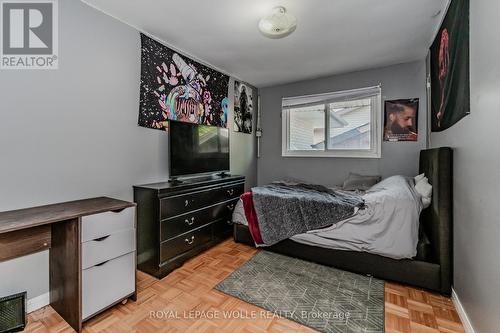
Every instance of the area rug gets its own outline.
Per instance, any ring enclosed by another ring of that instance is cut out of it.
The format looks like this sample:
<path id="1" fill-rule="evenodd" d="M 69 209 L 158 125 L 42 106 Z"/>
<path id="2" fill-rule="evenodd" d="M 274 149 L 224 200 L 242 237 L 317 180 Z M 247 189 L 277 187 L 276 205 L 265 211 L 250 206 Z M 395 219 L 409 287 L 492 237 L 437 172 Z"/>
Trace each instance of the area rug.
<path id="1" fill-rule="evenodd" d="M 266 251 L 260 251 L 245 264 L 216 286 L 217 290 L 299 323 L 322 332 L 349 333 L 355 332 L 372 333 L 384 332 L 384 281 L 289 257 Z"/>

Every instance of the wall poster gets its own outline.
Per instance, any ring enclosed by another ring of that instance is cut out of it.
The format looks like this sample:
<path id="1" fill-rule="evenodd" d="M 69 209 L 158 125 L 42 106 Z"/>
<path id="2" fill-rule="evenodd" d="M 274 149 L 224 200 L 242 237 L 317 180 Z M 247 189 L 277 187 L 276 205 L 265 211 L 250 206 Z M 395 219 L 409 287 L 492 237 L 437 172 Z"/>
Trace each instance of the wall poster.
<path id="1" fill-rule="evenodd" d="M 403 141 L 418 141 L 418 117 L 419 101 L 418 97 L 413 99 L 403 99 L 387 101 L 385 102 L 384 123 L 384 141 L 390 141 L 394 142 Z"/>
<path id="2" fill-rule="evenodd" d="M 241 132 L 250 134 L 252 133 L 253 113 L 253 94 L 254 90 L 248 85 L 240 82 L 235 80 L 234 91 L 234 132 Z"/>
<path id="3" fill-rule="evenodd" d="M 199 63 L 167 47 L 141 33 L 141 73 L 140 96 L 140 106 L 138 122 L 139 126 L 163 130 L 168 127 L 168 120 L 172 120 L 223 127 L 227 127 L 228 109 L 228 98 L 229 76 Z"/>
<path id="4" fill-rule="evenodd" d="M 452 126 L 461 119 L 470 113 L 470 85 L 469 62 L 469 0 L 452 0 L 447 13 L 430 50 L 431 86 L 431 126 L 433 132 L 442 131 Z"/>

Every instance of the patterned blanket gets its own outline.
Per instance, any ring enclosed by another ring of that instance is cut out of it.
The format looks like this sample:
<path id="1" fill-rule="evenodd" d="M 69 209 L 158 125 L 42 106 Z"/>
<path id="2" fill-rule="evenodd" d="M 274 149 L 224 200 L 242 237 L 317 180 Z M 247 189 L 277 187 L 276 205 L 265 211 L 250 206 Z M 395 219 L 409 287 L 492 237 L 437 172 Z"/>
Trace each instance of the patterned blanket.
<path id="1" fill-rule="evenodd" d="M 290 237 L 305 232 L 330 226 L 354 215 L 359 209 L 364 207 L 364 199 L 359 195 L 349 194 L 332 190 L 320 185 L 302 184 L 273 183 L 273 184 L 252 188 L 252 193 L 242 197 L 250 230 L 255 241 L 258 246 L 270 246 Z"/>

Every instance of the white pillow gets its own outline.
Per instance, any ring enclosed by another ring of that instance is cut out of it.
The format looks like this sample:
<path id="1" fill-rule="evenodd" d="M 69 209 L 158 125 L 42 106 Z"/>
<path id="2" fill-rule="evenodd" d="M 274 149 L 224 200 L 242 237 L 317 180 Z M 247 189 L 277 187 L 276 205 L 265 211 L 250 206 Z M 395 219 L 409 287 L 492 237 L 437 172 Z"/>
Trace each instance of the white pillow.
<path id="1" fill-rule="evenodd" d="M 416 184 L 420 181 L 424 179 L 425 178 L 425 174 L 423 173 L 421 174 L 420 174 L 414 177 L 415 183 Z"/>
<path id="2" fill-rule="evenodd" d="M 426 198 L 422 197 L 421 199 L 423 206 L 424 209 L 430 206 L 431 202 L 431 198 Z"/>
<path id="3" fill-rule="evenodd" d="M 425 177 L 419 181 L 415 186 L 415 190 L 420 194 L 422 198 L 421 198 L 424 208 L 430 207 L 429 206 L 431 202 L 432 192 L 432 185 L 429 184 L 428 179 L 429 178 Z"/>

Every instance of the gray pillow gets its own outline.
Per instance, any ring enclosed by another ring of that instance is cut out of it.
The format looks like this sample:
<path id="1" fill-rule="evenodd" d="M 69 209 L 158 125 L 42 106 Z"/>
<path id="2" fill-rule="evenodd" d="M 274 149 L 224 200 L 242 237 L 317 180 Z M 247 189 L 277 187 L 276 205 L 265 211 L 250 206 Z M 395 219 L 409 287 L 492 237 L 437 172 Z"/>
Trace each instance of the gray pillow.
<path id="1" fill-rule="evenodd" d="M 367 190 L 377 183 L 380 182 L 382 177 L 378 175 L 370 176 L 357 174 L 355 173 L 350 173 L 348 178 L 344 181 L 342 189 L 348 191 L 360 190 L 365 191 Z"/>

